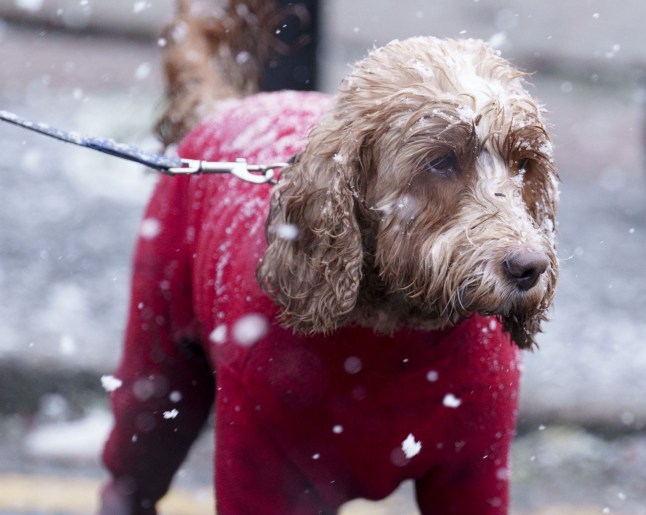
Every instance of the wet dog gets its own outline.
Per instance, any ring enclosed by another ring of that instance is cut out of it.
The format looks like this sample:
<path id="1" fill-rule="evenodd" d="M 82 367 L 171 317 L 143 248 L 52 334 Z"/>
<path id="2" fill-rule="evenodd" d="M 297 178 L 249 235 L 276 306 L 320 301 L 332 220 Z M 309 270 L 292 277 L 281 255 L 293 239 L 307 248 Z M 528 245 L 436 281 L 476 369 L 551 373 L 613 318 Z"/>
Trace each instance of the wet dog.
<path id="1" fill-rule="evenodd" d="M 202 18 L 185 13 L 178 23 L 185 36 L 168 41 L 171 64 L 179 73 L 177 91 L 189 94 L 191 80 L 201 93 L 189 102 L 179 93 L 161 125 L 181 133 L 203 112 L 209 115 L 185 137 L 178 151 L 187 158 L 224 161 L 242 157 L 259 164 L 290 160 L 275 190 L 219 176 L 165 177 L 159 182 L 146 213 L 135 256 L 131 306 L 124 355 L 115 376 L 123 383 L 112 395 L 116 422 L 103 456 L 113 478 L 103 491 L 104 513 L 152 513 L 215 404 L 216 443 L 215 474 L 217 512 L 223 514 L 332 514 L 352 498 L 382 499 L 408 478 L 415 481 L 418 507 L 424 514 L 499 515 L 508 512 L 509 448 L 515 427 L 519 373 L 519 348 L 531 347 L 553 297 L 558 271 L 555 244 L 557 177 L 541 107 L 525 88 L 522 75 L 485 43 L 473 40 L 443 40 L 427 37 L 391 42 L 356 64 L 334 98 L 317 93 L 282 92 L 246 95 L 229 82 L 219 89 L 198 87 L 226 82 L 214 66 L 193 67 L 196 61 L 207 63 L 223 40 L 222 17 Z"/>

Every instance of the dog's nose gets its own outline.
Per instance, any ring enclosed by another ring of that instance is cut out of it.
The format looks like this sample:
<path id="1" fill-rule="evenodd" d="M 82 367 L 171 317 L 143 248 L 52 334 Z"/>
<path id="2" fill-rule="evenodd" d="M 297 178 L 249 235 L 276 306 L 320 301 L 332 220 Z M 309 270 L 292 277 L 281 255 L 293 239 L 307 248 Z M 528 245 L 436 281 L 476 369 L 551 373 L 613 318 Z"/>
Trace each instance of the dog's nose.
<path id="1" fill-rule="evenodd" d="M 546 270 L 549 264 L 549 260 L 544 254 L 528 249 L 516 250 L 509 253 L 503 262 L 503 268 L 506 275 L 520 290 L 525 291 L 529 290 L 536 285 L 540 277 Z"/>

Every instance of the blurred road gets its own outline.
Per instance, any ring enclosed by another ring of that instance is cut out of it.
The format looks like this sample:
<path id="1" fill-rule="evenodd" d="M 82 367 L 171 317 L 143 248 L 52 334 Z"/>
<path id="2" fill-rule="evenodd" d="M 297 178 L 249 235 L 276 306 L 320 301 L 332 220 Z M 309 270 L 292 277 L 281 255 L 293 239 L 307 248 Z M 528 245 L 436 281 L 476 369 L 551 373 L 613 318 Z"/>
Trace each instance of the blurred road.
<path id="1" fill-rule="evenodd" d="M 420 1 L 410 0 L 395 14 L 385 1 L 344 3 L 329 1 L 327 39 L 322 56 L 327 90 L 332 89 L 346 68 L 376 41 L 430 31 L 439 35 L 497 37 L 504 53 L 525 68 L 539 70 L 532 78 L 536 93 L 549 108 L 555 133 L 556 159 L 563 179 L 560 218 L 562 277 L 553 316 L 535 354 L 526 354 L 520 432 L 514 447 L 513 505 L 515 515 L 646 514 L 646 373 L 646 275 L 642 269 L 646 252 L 646 191 L 643 167 L 643 63 L 637 50 L 646 37 L 626 20 L 643 20 L 646 8 L 631 1 L 613 9 L 596 0 L 576 8 L 549 0 L 540 6 L 483 0 L 464 3 L 441 1 L 442 9 L 431 12 Z M 110 421 L 99 377 L 112 371 L 119 352 L 127 292 L 130 254 L 142 208 L 155 178 L 138 167 L 6 126 L 0 126 L 0 298 L 11 300 L 0 304 L 0 513 L 90 513 L 102 475 L 97 456 Z M 156 37 L 133 39 L 0 22 L 0 108 L 63 128 L 108 137 L 154 149 L 149 130 L 162 97 Z M 178 491 L 162 513 L 211 513 L 211 434 L 206 432 L 177 479 Z M 377 505 L 353 505 L 346 514 L 414 514 L 407 486 L 392 499 Z M 566 23 L 545 23 L 550 10 L 561 10 Z"/>

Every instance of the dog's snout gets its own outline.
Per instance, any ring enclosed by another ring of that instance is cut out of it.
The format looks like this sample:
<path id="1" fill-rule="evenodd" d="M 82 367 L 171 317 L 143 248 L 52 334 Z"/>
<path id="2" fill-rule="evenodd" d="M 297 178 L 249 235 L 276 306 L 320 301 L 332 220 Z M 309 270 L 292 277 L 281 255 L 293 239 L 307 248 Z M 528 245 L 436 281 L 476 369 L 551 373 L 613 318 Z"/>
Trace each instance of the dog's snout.
<path id="1" fill-rule="evenodd" d="M 525 291 L 529 290 L 536 285 L 541 275 L 546 271 L 549 264 L 548 258 L 541 253 L 527 249 L 513 251 L 509 253 L 503 262 L 503 269 L 506 275 L 520 290 Z"/>

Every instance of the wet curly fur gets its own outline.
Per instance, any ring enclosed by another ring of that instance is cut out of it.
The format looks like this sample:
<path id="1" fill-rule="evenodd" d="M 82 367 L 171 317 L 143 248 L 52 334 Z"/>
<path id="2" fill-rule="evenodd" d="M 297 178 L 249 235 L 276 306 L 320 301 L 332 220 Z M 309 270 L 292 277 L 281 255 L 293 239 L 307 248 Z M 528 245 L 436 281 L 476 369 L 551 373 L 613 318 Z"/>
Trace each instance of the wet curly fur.
<path id="1" fill-rule="evenodd" d="M 305 149 L 283 173 L 267 221 L 268 248 L 256 274 L 260 285 L 281 308 L 281 322 L 299 332 L 328 332 L 353 322 L 388 333 L 403 325 L 437 330 L 474 313 L 498 315 L 520 348 L 531 347 L 553 297 L 558 274 L 555 244 L 555 221 L 558 179 L 551 155 L 551 144 L 541 107 L 524 88 L 524 76 L 488 45 L 476 40 L 446 40 L 424 37 L 391 42 L 357 63 L 340 88 L 331 111 L 311 131 Z M 166 126 L 173 128 L 172 118 L 194 123 L 195 106 L 178 108 L 172 104 L 166 114 Z M 534 280 L 522 283 L 529 270 L 510 271 L 510 262 L 532 262 Z M 296 239 L 281 238 L 279 229 L 286 224 L 299 230 Z M 229 84 L 219 99 L 245 89 Z M 170 63 L 181 61 L 170 54 Z"/>
<path id="2" fill-rule="evenodd" d="M 388 332 L 402 325 L 441 328 L 472 312 L 500 315 L 519 347 L 531 346 L 553 296 L 558 271 L 554 235 L 557 189 L 549 136 L 542 118 L 541 108 L 523 87 L 523 76 L 483 42 L 417 38 L 388 44 L 357 64 L 341 86 L 332 111 L 312 130 L 306 147 L 293 166 L 286 170 L 274 201 L 267 226 L 268 248 L 257 275 L 266 292 L 282 306 L 282 321 L 299 331 L 329 331 L 352 321 Z M 549 261 L 534 287 L 523 292 L 504 274 L 503 261 L 513 252 L 532 252 Z M 275 229 L 282 224 L 294 225 L 300 232 L 294 241 L 279 238 Z"/>

